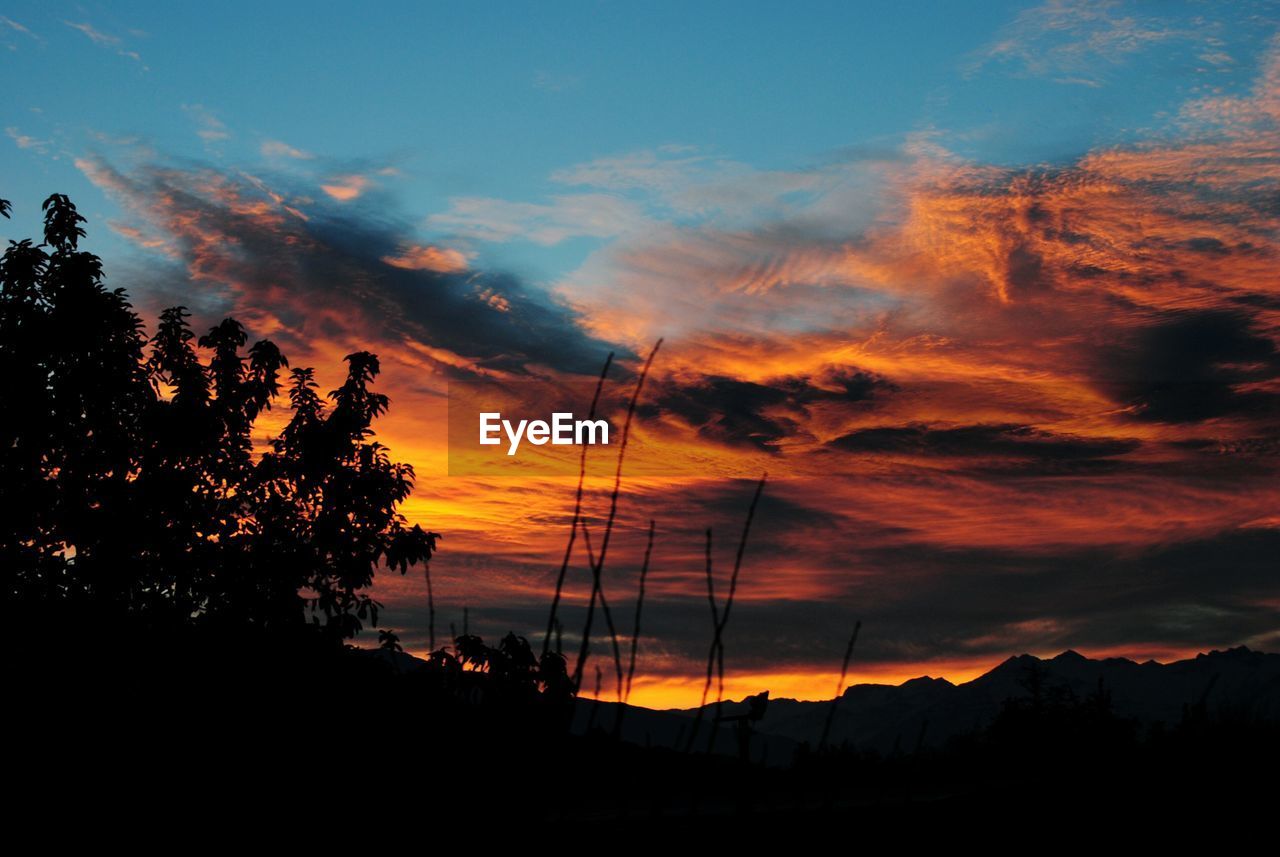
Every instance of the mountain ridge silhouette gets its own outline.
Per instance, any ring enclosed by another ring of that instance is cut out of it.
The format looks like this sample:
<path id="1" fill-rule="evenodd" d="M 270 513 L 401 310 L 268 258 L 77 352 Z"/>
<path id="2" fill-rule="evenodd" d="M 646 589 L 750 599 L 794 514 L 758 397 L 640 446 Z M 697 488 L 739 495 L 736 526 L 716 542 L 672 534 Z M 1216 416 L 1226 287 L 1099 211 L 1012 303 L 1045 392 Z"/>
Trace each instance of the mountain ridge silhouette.
<path id="1" fill-rule="evenodd" d="M 1058 698 L 1082 700 L 1103 689 L 1117 715 L 1145 727 L 1175 725 L 1198 703 L 1210 711 L 1280 723 L 1280 653 L 1266 653 L 1239 646 L 1166 663 L 1115 657 L 1092 659 L 1070 649 L 1048 659 L 1025 653 L 1010 657 L 976 678 L 960 683 L 925 675 L 896 684 L 860 683 L 849 686 L 840 697 L 828 743 L 884 754 L 911 747 L 938 748 L 954 737 L 975 733 L 993 722 L 1007 700 L 1029 698 L 1027 683 L 1032 670 L 1040 670 L 1044 692 Z M 770 701 L 764 718 L 755 724 L 759 756 L 784 763 L 802 743 L 816 746 L 832 701 L 805 701 L 779 697 Z M 629 705 L 623 724 L 623 737 L 636 743 L 674 746 L 698 709 L 648 709 Z M 613 722 L 618 703 L 585 699 L 579 702 L 574 731 L 586 731 L 590 725 L 607 729 Z M 728 726 L 723 726 L 713 746 L 728 754 L 735 745 Z M 745 713 L 744 701 L 724 701 L 719 710 L 724 718 Z M 708 705 L 704 715 L 714 717 L 715 703 Z"/>

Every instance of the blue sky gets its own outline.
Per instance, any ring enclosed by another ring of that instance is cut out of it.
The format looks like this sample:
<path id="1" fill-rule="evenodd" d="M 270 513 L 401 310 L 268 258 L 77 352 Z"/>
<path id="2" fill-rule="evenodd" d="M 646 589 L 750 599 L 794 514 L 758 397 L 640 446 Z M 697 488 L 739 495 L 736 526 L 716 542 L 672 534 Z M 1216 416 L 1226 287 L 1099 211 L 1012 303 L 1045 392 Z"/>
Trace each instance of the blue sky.
<path id="1" fill-rule="evenodd" d="M 677 151 L 765 170 L 806 170 L 836 159 L 899 151 L 908 138 L 930 139 L 965 157 L 1013 166 L 1071 159 L 1096 146 L 1120 143 L 1161 126 L 1189 96 L 1249 86 L 1276 8 L 1268 4 L 1193 4 L 839 3 L 773 4 L 736 3 L 379 4 L 358 15 L 340 4 L 8 3 L 0 27 L 0 56 L 5 68 L 4 188 L 25 218 L 52 188 L 69 193 L 89 211 L 116 217 L 116 208 L 72 164 L 89 152 L 124 158 L 121 152 L 259 171 L 298 165 L 333 174 L 387 173 L 379 182 L 396 214 L 432 232 L 427 218 L 449 211 L 451 199 L 475 197 L 541 204 L 566 188 L 551 177 L 580 163 L 638 152 Z M 572 234 L 550 244 L 512 239 L 476 242 L 473 252 L 536 280 L 549 281 L 571 270 L 603 238 Z M 109 257 L 127 248 L 101 233 L 99 246 Z M 278 154 L 287 147 L 315 156 L 300 164 Z"/>

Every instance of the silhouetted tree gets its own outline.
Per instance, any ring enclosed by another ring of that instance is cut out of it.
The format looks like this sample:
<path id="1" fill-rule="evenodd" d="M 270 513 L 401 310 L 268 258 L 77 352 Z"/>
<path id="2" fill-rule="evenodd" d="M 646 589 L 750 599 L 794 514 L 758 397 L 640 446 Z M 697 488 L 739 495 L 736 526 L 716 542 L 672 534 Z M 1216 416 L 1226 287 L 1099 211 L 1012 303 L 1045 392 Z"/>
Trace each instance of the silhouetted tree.
<path id="1" fill-rule="evenodd" d="M 384 629 L 379 631 L 379 647 L 385 650 L 397 652 L 403 652 L 403 648 L 400 642 L 399 636 L 389 629 Z"/>
<path id="2" fill-rule="evenodd" d="M 463 634 L 455 639 L 454 648 L 457 658 L 462 666 L 469 667 L 475 671 L 482 671 L 488 668 L 494 656 L 495 652 L 483 643 L 483 639 L 476 635 Z"/>
<path id="3" fill-rule="evenodd" d="M 54 194 L 44 204 L 44 242 L 12 241 L 0 260 L 0 480 L 4 512 L 0 517 L 0 560 L 6 570 L 6 592 L 28 610 L 77 604 L 102 617 L 128 617 L 156 625 L 294 627 L 307 619 L 344 638 L 377 621 L 378 606 L 366 592 L 379 565 L 403 571 L 432 557 L 439 535 L 408 524 L 396 509 L 413 488 L 414 472 L 373 439 L 372 424 L 388 407 L 387 397 L 370 389 L 380 367 L 376 356 L 362 350 L 347 356 L 347 378 L 325 401 L 317 393 L 313 370 L 297 367 L 290 375 L 291 420 L 266 451 L 257 455 L 252 434 L 256 421 L 278 396 L 287 358 L 267 339 L 249 345 L 242 324 L 228 318 L 197 339 L 182 306 L 165 310 L 150 341 L 123 290 L 105 288 L 100 258 L 79 249 L 85 220 L 66 196 Z"/>
<path id="4" fill-rule="evenodd" d="M 4 379 L 0 424 L 0 484 L 5 494 L 4 528 L 0 546 L 11 586 L 21 598 L 78 599 L 92 594 L 96 600 L 124 605 L 163 591 L 164 581 L 155 579 L 142 535 L 132 519 L 147 414 L 155 398 L 144 364 L 142 326 L 121 291 L 104 287 L 100 259 L 77 248 L 84 220 L 65 196 L 53 195 L 45 203 L 44 243 L 11 242 L 0 262 L 0 378 Z"/>

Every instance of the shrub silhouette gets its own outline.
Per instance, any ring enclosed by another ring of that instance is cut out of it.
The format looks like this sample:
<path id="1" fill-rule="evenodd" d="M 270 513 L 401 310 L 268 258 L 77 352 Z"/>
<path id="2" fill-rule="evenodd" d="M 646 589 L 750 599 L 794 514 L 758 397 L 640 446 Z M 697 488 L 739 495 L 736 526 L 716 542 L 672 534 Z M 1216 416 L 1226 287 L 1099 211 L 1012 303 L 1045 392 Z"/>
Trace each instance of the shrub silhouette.
<path id="1" fill-rule="evenodd" d="M 8 595 L 30 612 L 72 606 L 100 617 L 126 618 L 159 628 L 200 625 L 281 629 L 311 622 L 337 638 L 351 637 L 368 621 L 376 625 L 378 604 L 366 593 L 379 566 L 404 571 L 431 558 L 439 535 L 408 524 L 396 510 L 415 484 L 411 466 L 392 461 L 370 426 L 388 407 L 387 397 L 370 389 L 380 367 L 376 356 L 363 350 L 348 355 L 346 380 L 323 400 L 311 368 L 294 368 L 287 379 L 292 417 L 270 447 L 256 454 L 252 436 L 257 419 L 277 401 L 288 360 L 268 339 L 250 345 L 243 325 L 229 317 L 197 339 L 183 306 L 165 310 L 150 340 L 123 290 L 104 286 L 101 259 L 78 248 L 85 220 L 66 196 L 53 194 L 45 203 L 44 242 L 12 241 L 0 260 L 0 376 L 5 394 L 0 413 L 0 551 Z"/>

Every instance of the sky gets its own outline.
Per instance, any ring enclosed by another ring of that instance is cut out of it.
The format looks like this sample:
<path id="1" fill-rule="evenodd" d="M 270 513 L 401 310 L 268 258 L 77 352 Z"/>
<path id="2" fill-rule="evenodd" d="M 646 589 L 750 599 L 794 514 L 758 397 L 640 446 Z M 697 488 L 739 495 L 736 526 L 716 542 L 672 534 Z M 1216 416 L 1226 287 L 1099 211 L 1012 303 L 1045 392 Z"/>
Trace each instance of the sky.
<path id="1" fill-rule="evenodd" d="M 498 476 L 449 466 L 448 390 L 495 383 L 523 402 L 592 387 L 607 354 L 616 354 L 604 408 L 618 418 L 645 354 L 664 338 L 642 398 L 604 584 L 626 645 L 649 519 L 657 526 L 633 701 L 661 706 L 696 702 L 709 636 L 703 531 L 713 530 L 713 570 L 722 599 L 755 479 L 769 472 L 726 638 L 727 693 L 830 698 L 852 624 L 864 623 L 849 681 L 898 681 L 924 673 L 962 681 L 1019 652 L 1170 659 L 1231 645 L 1280 648 L 1280 444 L 1280 6 L 1273 2 L 376 4 L 189 4 L 9 2 L 0 13 L 0 194 L 15 206 L 0 239 L 38 235 L 42 199 L 66 192 L 89 219 L 87 247 L 104 257 L 110 285 L 125 288 L 149 325 L 164 306 L 188 305 L 202 326 L 234 315 L 334 388 L 347 352 L 377 351 L 392 404 L 378 437 L 419 473 L 405 516 L 445 536 L 432 568 L 439 638 L 450 624 L 486 635 L 540 635 L 573 510 L 574 479 L 550 473 Z M 414 572 L 378 580 L 385 620 L 416 653 L 427 650 L 426 581 Z M 585 555 L 575 557 L 563 620 L 572 644 L 588 590 Z M 612 481 L 592 476 L 585 509 L 598 540 Z M 287 413 L 281 403 L 263 423 L 264 439 Z"/>

